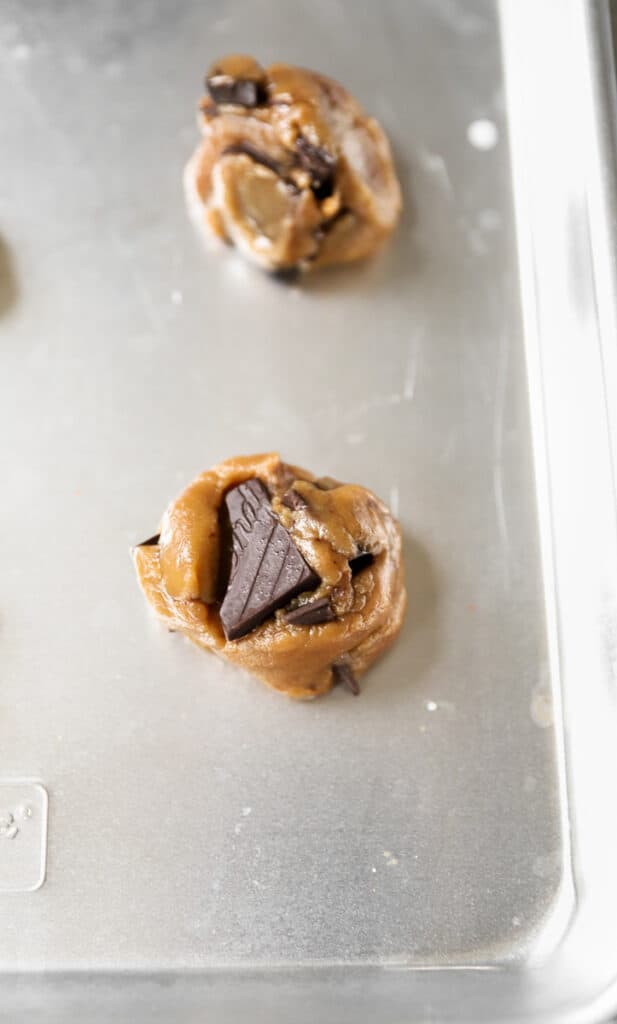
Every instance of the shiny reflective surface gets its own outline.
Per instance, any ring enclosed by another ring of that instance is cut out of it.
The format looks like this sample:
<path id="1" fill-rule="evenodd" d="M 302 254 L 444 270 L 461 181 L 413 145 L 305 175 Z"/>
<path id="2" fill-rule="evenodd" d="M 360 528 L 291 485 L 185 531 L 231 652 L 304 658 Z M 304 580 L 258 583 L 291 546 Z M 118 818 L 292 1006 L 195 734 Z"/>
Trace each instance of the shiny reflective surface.
<path id="1" fill-rule="evenodd" d="M 561 5 L 562 41 L 553 90 L 542 94 L 542 59 L 559 5 L 503 4 L 508 100 L 504 94 L 496 10 L 483 3 L 286 4 L 286 17 L 272 23 L 270 3 L 99 4 L 87 19 L 78 5 L 6 4 L 1 34 L 0 140 L 7 162 L 1 196 L 0 410 L 3 501 L 0 541 L 0 776 L 38 778 L 50 792 L 47 879 L 38 893 L 1 895 L 0 959 L 11 1006 L 83 1016 L 83 990 L 63 974 L 37 981 L 15 978 L 22 971 L 91 971 L 88 1011 L 186 1020 L 205 1004 L 216 1021 L 314 1020 L 592 1020 L 590 1007 L 610 981 L 613 942 L 615 834 L 607 787 L 615 747 L 610 671 L 614 659 L 615 529 L 606 397 L 615 385 L 609 334 L 614 282 L 602 230 L 607 182 L 592 175 L 601 153 L 591 24 L 576 0 Z M 129 545 L 153 533 L 165 504 L 196 472 L 229 454 L 272 449 L 321 473 L 366 483 L 397 510 L 405 532 L 411 609 L 398 646 L 367 676 L 361 700 L 339 691 L 315 705 L 293 705 L 165 632 L 149 619 L 128 558 Z M 403 225 L 380 261 L 286 287 L 243 264 L 233 251 L 204 251 L 187 218 L 179 178 L 195 140 L 193 112 L 203 70 L 212 57 L 231 49 L 312 65 L 343 80 L 382 122 L 392 141 L 407 203 Z M 508 128 L 512 129 L 519 249 L 515 239 Z M 110 986 L 102 972 L 116 970 L 124 977 Z M 562 118 L 551 118 L 561 88 Z"/>

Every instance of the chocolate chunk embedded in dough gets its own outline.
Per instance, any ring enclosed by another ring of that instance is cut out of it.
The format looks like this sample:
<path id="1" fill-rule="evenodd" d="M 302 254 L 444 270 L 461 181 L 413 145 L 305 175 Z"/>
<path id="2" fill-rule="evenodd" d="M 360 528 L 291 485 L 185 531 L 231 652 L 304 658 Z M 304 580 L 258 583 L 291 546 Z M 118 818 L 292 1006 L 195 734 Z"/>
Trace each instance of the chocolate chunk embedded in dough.
<path id="1" fill-rule="evenodd" d="M 251 58 L 240 55 L 232 55 L 214 64 L 210 69 L 206 77 L 206 86 L 214 103 L 237 105 L 253 109 L 267 100 L 263 70 L 258 63 Z"/>
<path id="2" fill-rule="evenodd" d="M 345 663 L 337 663 L 333 665 L 332 670 L 335 682 L 345 687 L 352 695 L 356 696 L 360 694 L 360 688 L 354 674 L 349 665 Z"/>
<path id="3" fill-rule="evenodd" d="M 266 488 L 258 479 L 252 479 L 233 488 L 226 496 L 225 503 L 229 514 L 232 536 L 231 571 L 226 593 L 219 612 L 227 640 L 236 640 L 250 632 L 300 593 L 313 590 L 319 585 L 320 579 L 304 560 L 289 534 L 274 516 Z"/>
<path id="4" fill-rule="evenodd" d="M 353 576 L 357 575 L 358 573 L 372 564 L 374 560 L 374 556 L 369 552 L 362 552 L 349 561 L 349 565 Z"/>
<path id="5" fill-rule="evenodd" d="M 281 169 L 277 161 L 273 159 L 247 142 L 242 142 L 229 145 L 222 152 L 222 156 L 243 154 L 249 156 L 254 162 L 262 165 L 273 171 L 277 175 L 281 176 Z"/>
<path id="6" fill-rule="evenodd" d="M 296 148 L 301 165 L 309 173 L 311 180 L 311 186 L 316 197 L 321 200 L 326 198 L 332 194 L 334 186 L 334 178 L 336 166 L 336 159 L 323 147 L 312 144 L 308 139 L 301 135 L 296 140 Z"/>
<path id="7" fill-rule="evenodd" d="M 285 493 L 281 499 L 282 504 L 291 510 L 295 511 L 308 507 L 308 503 L 304 496 L 294 489 L 292 488 Z"/>
<path id="8" fill-rule="evenodd" d="M 139 547 L 156 546 L 159 542 L 160 538 L 160 534 L 156 534 L 136 546 Z"/>
<path id="9" fill-rule="evenodd" d="M 328 598 L 321 598 L 306 603 L 286 612 L 284 616 L 284 621 L 289 625 L 307 626 L 330 622 L 336 620 L 336 615 L 332 607 Z"/>
<path id="10" fill-rule="evenodd" d="M 231 80 L 223 76 L 209 79 L 207 83 L 210 95 L 215 102 L 222 104 L 230 104 L 253 108 L 259 105 L 263 100 L 258 83 L 246 80 Z"/>

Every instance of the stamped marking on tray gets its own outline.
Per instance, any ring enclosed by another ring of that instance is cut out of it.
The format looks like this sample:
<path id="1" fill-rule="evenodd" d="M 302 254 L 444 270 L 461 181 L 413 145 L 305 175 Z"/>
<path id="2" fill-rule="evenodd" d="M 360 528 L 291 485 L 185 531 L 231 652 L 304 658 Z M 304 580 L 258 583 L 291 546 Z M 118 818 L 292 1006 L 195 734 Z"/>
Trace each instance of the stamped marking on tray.
<path id="1" fill-rule="evenodd" d="M 28 781 L 14 780 L 0 780 L 0 894 L 12 892 L 31 892 L 40 888 L 45 881 L 48 801 L 47 792 L 41 784 Z"/>

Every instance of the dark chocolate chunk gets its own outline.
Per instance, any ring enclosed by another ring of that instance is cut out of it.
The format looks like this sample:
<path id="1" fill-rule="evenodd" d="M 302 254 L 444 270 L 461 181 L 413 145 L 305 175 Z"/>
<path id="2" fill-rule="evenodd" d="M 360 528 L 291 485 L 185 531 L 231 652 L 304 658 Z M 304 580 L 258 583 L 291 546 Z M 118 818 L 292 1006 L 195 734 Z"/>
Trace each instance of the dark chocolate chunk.
<path id="1" fill-rule="evenodd" d="M 220 609 L 220 615 L 227 640 L 235 640 L 245 635 L 302 592 L 313 590 L 319 586 L 320 579 L 303 558 L 291 537 L 274 515 L 267 490 L 259 480 L 253 479 L 235 487 L 226 494 L 225 502 L 229 515 L 232 537 L 231 569 L 226 593 Z"/>
<path id="2" fill-rule="evenodd" d="M 292 488 L 285 493 L 281 499 L 281 503 L 286 507 L 294 511 L 308 507 L 308 503 L 305 497 Z"/>
<path id="3" fill-rule="evenodd" d="M 348 664 L 343 662 L 333 664 L 332 669 L 335 683 L 344 686 L 352 695 L 356 696 L 360 694 L 360 688 L 352 670 Z"/>
<path id="4" fill-rule="evenodd" d="M 292 625 L 309 626 L 332 621 L 336 619 L 336 615 L 327 597 L 308 602 L 286 612 L 284 616 L 284 621 L 288 624 Z"/>
<path id="5" fill-rule="evenodd" d="M 352 577 L 356 575 L 365 568 L 371 565 L 374 561 L 374 556 L 369 552 L 362 552 L 348 561 L 352 573 Z"/>
<path id="6" fill-rule="evenodd" d="M 323 147 L 314 145 L 302 135 L 298 135 L 295 144 L 301 166 L 308 172 L 311 178 L 311 187 L 317 199 L 321 200 L 326 198 L 332 194 L 334 187 L 334 176 L 336 165 L 336 159 Z"/>
<path id="7" fill-rule="evenodd" d="M 238 105 L 253 109 L 266 101 L 266 93 L 262 83 L 252 79 L 234 78 L 228 75 L 220 74 L 206 78 L 206 86 L 214 103 Z"/>
<path id="8" fill-rule="evenodd" d="M 160 539 L 160 534 L 156 534 L 144 541 L 135 546 L 139 547 L 150 546 L 154 546 L 158 544 Z"/>

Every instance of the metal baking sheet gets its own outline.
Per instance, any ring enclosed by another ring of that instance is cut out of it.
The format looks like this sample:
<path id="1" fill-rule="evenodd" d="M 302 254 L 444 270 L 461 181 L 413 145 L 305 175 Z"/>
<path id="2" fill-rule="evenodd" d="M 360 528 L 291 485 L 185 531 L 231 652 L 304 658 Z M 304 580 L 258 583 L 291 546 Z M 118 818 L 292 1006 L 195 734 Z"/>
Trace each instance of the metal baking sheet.
<path id="1" fill-rule="evenodd" d="M 605 7 L 579 0 L 356 2 L 245 1 L 4 3 L 0 25 L 1 277 L 0 409 L 2 488 L 0 547 L 0 1019 L 238 1022 L 597 1021 L 614 1009 L 617 938 L 616 728 L 615 332 L 610 108 L 613 71 Z M 338 691 L 311 705 L 294 705 L 162 630 L 149 618 L 127 554 L 131 544 L 150 534 L 168 500 L 201 469 L 231 454 L 276 449 L 293 462 L 371 487 L 398 511 L 405 534 L 410 610 L 399 644 L 371 671 L 357 702 Z M 380 260 L 285 286 L 246 266 L 233 253 L 204 250 L 185 213 L 180 172 L 196 140 L 194 112 L 202 71 L 211 58 L 234 49 L 317 67 L 344 81 L 382 122 L 392 139 L 406 200 L 402 227 Z"/>

